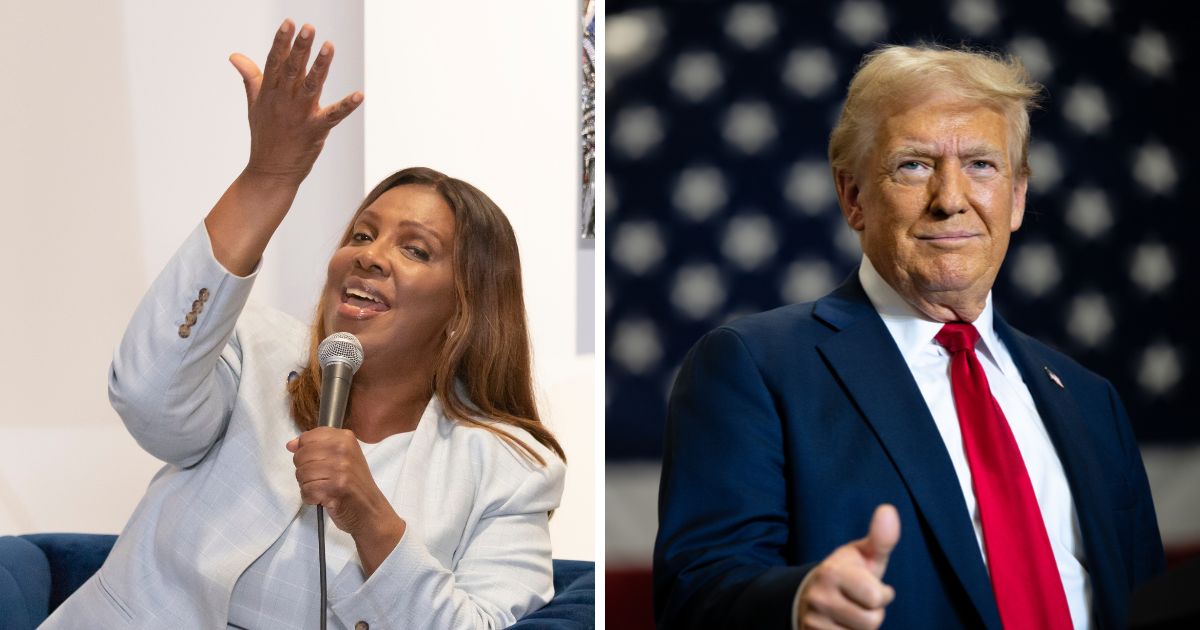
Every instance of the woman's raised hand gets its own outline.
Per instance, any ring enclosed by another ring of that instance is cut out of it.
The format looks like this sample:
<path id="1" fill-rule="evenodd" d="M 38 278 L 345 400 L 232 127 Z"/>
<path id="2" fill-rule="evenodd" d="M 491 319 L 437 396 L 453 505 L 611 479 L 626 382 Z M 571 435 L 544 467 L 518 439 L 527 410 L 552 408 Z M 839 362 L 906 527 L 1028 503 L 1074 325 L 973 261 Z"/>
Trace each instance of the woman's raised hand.
<path id="1" fill-rule="evenodd" d="M 244 80 L 248 104 L 248 115 L 251 134 L 251 151 L 245 174 L 273 179 L 297 186 L 306 177 L 320 153 L 330 130 L 356 109 L 363 101 L 363 94 L 357 91 L 322 109 L 319 101 L 334 53 L 334 47 L 328 41 L 321 45 L 311 69 L 306 70 L 316 31 L 311 25 L 303 24 L 293 42 L 295 26 L 291 20 L 285 20 L 275 35 L 272 46 L 262 70 L 249 58 L 239 53 L 230 56 L 230 60 Z"/>
<path id="2" fill-rule="evenodd" d="M 205 219 L 214 257 L 231 273 L 244 277 L 255 268 L 272 236 L 291 207 L 301 183 L 308 174 L 321 151 L 330 130 L 356 109 L 363 102 L 363 95 L 357 91 L 324 109 L 319 105 L 320 96 L 333 56 L 333 46 L 327 42 L 321 46 L 311 69 L 306 71 L 316 29 L 305 23 L 293 41 L 294 24 L 286 19 L 276 34 L 263 70 L 241 53 L 231 54 L 230 61 L 242 76 L 246 89 L 251 140 L 250 158 L 245 168 L 221 197 Z"/>

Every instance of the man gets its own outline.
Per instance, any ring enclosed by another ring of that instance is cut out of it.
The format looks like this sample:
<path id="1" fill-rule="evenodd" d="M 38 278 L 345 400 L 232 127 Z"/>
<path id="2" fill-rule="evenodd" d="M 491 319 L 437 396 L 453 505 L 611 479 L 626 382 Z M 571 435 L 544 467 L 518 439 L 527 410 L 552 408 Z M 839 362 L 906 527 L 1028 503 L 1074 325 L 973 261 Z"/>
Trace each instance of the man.
<path id="1" fill-rule="evenodd" d="M 1163 568 L 1162 548 L 1145 473 L 1123 406 L 1109 382 L 1009 326 L 993 310 L 990 291 L 1013 233 L 1022 223 L 1027 182 L 1028 113 L 1039 90 L 1017 61 L 961 50 L 886 46 L 868 55 L 854 78 L 828 152 L 845 220 L 861 237 L 863 263 L 839 289 L 819 300 L 743 318 L 708 334 L 692 348 L 671 395 L 660 498 L 660 526 L 654 557 L 656 613 L 660 627 L 833 628 L 1001 628 L 1123 628 L 1132 588 Z"/>

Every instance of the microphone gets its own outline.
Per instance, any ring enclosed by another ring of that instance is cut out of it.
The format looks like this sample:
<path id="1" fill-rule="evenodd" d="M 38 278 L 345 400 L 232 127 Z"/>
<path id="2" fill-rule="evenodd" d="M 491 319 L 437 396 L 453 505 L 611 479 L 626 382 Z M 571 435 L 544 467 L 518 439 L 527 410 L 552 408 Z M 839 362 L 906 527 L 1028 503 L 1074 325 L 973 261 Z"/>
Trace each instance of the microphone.
<path id="1" fill-rule="evenodd" d="M 364 354 L 361 344 L 354 335 L 346 332 L 338 332 L 330 335 L 319 344 L 317 354 L 322 373 L 322 387 L 317 426 L 340 429 L 342 426 L 353 376 L 362 365 Z M 318 553 L 320 585 L 320 607 L 319 628 L 325 630 L 327 622 L 327 585 L 323 506 L 317 505 Z"/>
<path id="2" fill-rule="evenodd" d="M 322 387 L 317 425 L 341 429 L 343 421 L 352 379 L 354 375 L 363 363 L 364 355 L 361 344 L 354 335 L 346 332 L 337 332 L 330 335 L 321 342 L 318 348 L 318 357 L 322 372 Z"/>

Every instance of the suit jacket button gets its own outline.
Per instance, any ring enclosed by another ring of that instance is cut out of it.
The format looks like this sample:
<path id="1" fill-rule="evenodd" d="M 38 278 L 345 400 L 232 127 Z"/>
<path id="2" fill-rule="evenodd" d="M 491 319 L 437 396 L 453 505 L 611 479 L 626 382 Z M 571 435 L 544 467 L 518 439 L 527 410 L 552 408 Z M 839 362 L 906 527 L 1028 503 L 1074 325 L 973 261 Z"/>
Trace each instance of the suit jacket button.
<path id="1" fill-rule="evenodd" d="M 203 303 L 199 300 L 194 300 L 192 306 L 192 312 L 198 314 L 202 312 L 203 307 Z"/>
<path id="2" fill-rule="evenodd" d="M 190 333 L 190 326 L 187 324 L 182 324 L 178 330 L 178 334 L 181 338 L 185 338 L 189 337 Z"/>
<path id="3" fill-rule="evenodd" d="M 189 313 L 185 315 L 185 325 L 190 327 L 196 323 L 197 317 L 195 313 Z"/>
<path id="4" fill-rule="evenodd" d="M 202 302 L 206 302 L 210 294 L 209 290 L 206 288 L 202 288 L 199 292 L 198 298 Z"/>
<path id="5" fill-rule="evenodd" d="M 354 630 L 369 630 L 369 624 L 364 621 L 359 621 L 354 625 Z"/>

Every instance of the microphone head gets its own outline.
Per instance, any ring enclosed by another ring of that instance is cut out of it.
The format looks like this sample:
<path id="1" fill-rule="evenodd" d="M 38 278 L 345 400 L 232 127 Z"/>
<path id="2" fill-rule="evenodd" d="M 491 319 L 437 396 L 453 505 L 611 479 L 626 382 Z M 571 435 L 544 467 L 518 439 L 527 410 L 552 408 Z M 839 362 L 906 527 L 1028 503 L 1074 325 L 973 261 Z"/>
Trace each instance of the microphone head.
<path id="1" fill-rule="evenodd" d="M 353 334 L 345 332 L 337 332 L 330 335 L 321 342 L 318 348 L 318 357 L 320 365 L 324 369 L 334 363 L 342 363 L 348 365 L 351 369 L 352 373 L 356 373 L 363 363 L 364 353 L 360 342 Z"/>

